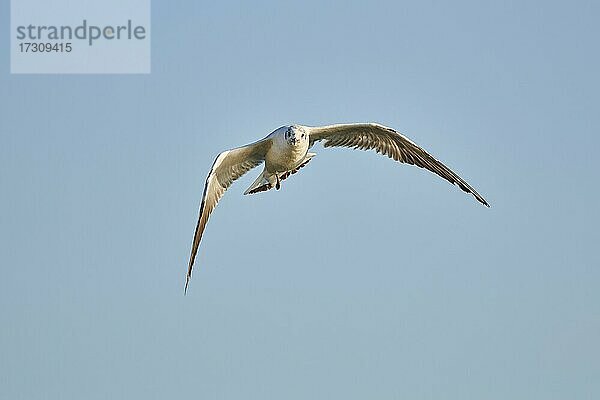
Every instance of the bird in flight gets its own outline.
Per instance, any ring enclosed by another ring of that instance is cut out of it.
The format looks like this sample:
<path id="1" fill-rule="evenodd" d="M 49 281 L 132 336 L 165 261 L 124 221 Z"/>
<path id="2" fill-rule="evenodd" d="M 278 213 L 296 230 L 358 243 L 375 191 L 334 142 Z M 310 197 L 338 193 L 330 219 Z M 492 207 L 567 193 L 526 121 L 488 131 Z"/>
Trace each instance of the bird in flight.
<path id="1" fill-rule="evenodd" d="M 396 161 L 424 168 L 457 185 L 464 191 L 473 195 L 477 201 L 488 207 L 488 203 L 477 191 L 450 169 L 412 141 L 395 130 L 376 123 L 356 123 L 354 124 L 341 124 L 317 127 L 294 125 L 280 127 L 263 139 L 248 145 L 224 151 L 217 156 L 207 177 L 199 211 L 199 216 L 192 245 L 184 291 L 187 292 L 195 259 L 201 239 L 210 215 L 225 192 L 233 182 L 252 169 L 264 162 L 265 166 L 262 172 L 244 194 L 253 194 L 275 188 L 279 190 L 282 182 L 307 164 L 316 154 L 309 151 L 316 142 L 323 141 L 324 147 L 345 147 L 363 150 L 373 150 Z"/>

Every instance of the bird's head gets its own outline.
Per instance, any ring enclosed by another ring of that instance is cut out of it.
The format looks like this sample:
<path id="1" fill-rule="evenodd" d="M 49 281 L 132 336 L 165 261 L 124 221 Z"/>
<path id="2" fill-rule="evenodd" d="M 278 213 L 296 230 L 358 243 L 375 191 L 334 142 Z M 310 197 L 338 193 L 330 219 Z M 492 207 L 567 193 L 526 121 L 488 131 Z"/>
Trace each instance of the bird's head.
<path id="1" fill-rule="evenodd" d="M 297 146 L 308 140 L 308 134 L 303 127 L 295 125 L 284 127 L 284 137 L 287 143 L 292 146 Z"/>

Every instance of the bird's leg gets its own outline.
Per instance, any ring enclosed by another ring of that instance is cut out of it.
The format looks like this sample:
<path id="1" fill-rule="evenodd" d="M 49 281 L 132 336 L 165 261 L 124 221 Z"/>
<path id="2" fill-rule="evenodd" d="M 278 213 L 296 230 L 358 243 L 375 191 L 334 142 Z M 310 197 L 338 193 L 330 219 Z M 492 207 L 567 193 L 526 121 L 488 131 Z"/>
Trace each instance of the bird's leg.
<path id="1" fill-rule="evenodd" d="M 276 172 L 275 174 L 276 178 L 276 190 L 279 190 L 281 186 L 279 176 Z"/>

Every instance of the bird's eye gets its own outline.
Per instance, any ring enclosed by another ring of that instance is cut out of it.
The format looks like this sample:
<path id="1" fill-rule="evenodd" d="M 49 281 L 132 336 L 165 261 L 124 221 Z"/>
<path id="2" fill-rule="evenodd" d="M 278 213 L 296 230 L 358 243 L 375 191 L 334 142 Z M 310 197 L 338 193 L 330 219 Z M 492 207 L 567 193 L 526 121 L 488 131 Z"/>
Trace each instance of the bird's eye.
<path id="1" fill-rule="evenodd" d="M 302 138 L 305 138 L 305 134 L 302 134 Z"/>

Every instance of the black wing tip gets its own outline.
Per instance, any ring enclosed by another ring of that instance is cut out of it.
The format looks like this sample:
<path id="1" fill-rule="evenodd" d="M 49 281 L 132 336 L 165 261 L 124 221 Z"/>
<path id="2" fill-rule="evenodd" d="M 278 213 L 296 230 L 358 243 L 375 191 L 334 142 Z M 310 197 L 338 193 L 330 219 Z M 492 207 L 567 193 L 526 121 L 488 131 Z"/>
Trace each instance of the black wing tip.
<path id="1" fill-rule="evenodd" d="M 184 297 L 187 293 L 188 287 L 189 287 L 189 283 L 191 279 L 192 271 L 194 263 L 195 257 L 195 253 L 190 260 L 188 267 L 188 270 L 186 276 L 186 280 L 184 288 Z"/>
<path id="2" fill-rule="evenodd" d="M 477 200 L 482 204 L 488 208 L 491 208 L 491 206 L 483 197 L 479 196 L 475 196 L 476 200 Z"/>

